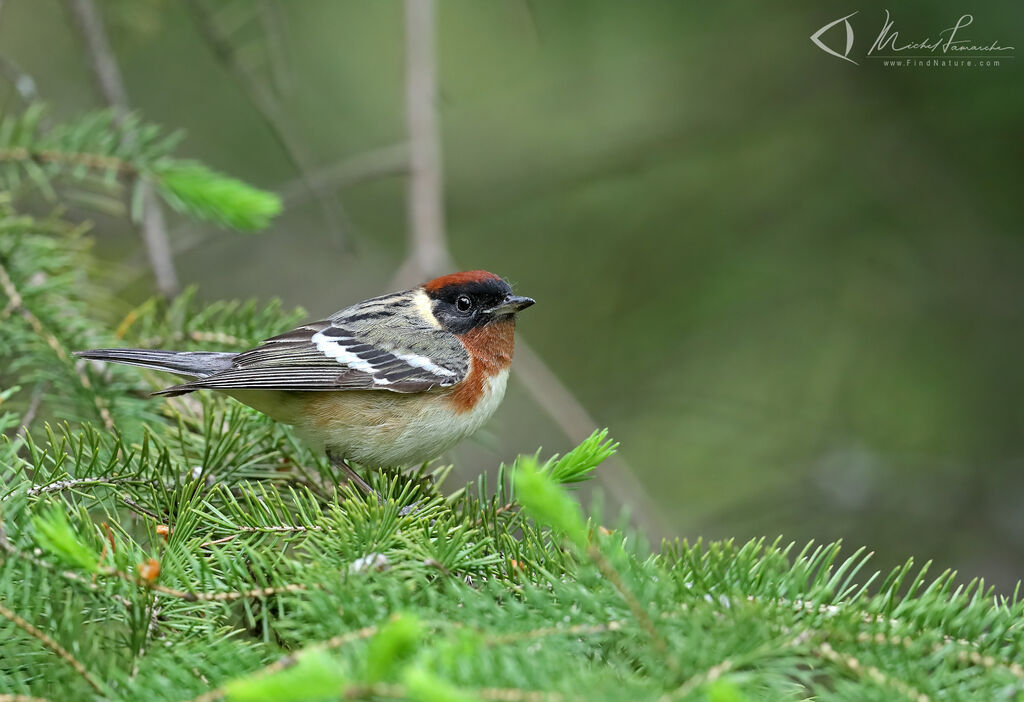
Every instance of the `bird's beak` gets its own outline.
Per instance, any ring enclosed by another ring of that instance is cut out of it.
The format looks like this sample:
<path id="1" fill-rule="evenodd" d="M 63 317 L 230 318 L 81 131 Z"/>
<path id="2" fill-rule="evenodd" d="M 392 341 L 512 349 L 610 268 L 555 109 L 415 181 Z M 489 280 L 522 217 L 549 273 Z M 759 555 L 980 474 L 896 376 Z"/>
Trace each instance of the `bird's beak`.
<path id="1" fill-rule="evenodd" d="M 487 310 L 486 313 L 496 315 L 514 314 L 534 304 L 536 301 L 528 297 L 509 295 L 504 298 L 500 304 Z"/>

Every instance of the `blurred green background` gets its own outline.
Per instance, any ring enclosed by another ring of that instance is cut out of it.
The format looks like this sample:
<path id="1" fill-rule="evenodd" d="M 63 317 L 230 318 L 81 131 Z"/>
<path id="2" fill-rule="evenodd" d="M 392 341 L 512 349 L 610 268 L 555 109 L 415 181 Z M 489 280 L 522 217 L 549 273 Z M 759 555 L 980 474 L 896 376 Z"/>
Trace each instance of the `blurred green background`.
<path id="1" fill-rule="evenodd" d="M 1021 184 L 1024 173 L 1024 77 L 1017 58 L 986 68 L 888 68 L 867 60 L 856 66 L 821 52 L 808 38 L 818 27 L 856 10 L 854 56 L 862 56 L 882 25 L 885 3 L 552 2 L 440 0 L 437 37 L 448 237 L 459 266 L 497 271 L 539 302 L 522 317 L 520 331 L 595 418 L 622 443 L 622 456 L 655 499 L 671 535 L 836 540 L 875 549 L 879 567 L 916 555 L 1010 587 L 1024 573 L 1024 363 L 1024 250 Z M 183 151 L 223 171 L 286 194 L 286 213 L 261 235 L 226 233 L 170 218 L 179 274 L 207 299 L 278 296 L 317 317 L 388 289 L 406 252 L 406 177 L 386 172 L 330 191 L 349 222 L 346 251 L 300 186 L 295 169 L 235 79 L 216 59 L 182 4 L 168 0 L 104 0 L 100 4 L 134 107 L 155 122 L 188 131 Z M 404 12 L 400 1 L 222 2 L 217 10 L 255 76 L 280 94 L 288 119 L 319 168 L 404 142 Z M 58 119 L 102 104 L 64 3 L 53 0 L 6 0 L 0 10 L 0 54 L 29 74 Z M 564 450 L 571 442 L 516 383 L 482 439 L 455 451 L 461 478 L 533 449 Z M 902 37 L 935 36 L 967 12 L 975 17 L 964 38 L 1024 45 L 1024 5 L 943 0 L 890 7 Z M 137 237 L 123 222 L 91 213 L 98 254 L 123 274 L 126 305 L 151 295 L 152 284 Z M 5 109 L 16 105 L 6 81 L 0 89 Z"/>

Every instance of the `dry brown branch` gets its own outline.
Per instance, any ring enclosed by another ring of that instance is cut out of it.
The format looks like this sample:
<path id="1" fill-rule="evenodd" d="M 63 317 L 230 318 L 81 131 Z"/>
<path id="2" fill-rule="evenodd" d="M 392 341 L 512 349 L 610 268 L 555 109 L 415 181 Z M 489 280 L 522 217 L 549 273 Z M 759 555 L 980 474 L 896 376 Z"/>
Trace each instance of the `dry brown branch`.
<path id="1" fill-rule="evenodd" d="M 76 659 L 70 652 L 45 633 L 12 611 L 0 604 L 0 615 L 7 619 L 20 629 L 35 638 L 69 665 L 90 685 L 97 694 L 104 695 L 104 690 L 97 680 L 91 675 L 81 662 Z"/>
<path id="2" fill-rule="evenodd" d="M 78 164 L 98 170 L 109 170 L 132 176 L 137 175 L 137 171 L 133 165 L 116 157 L 87 153 L 71 152 L 43 149 L 30 149 L 23 147 L 0 148 L 0 161 L 26 162 L 31 161 L 55 163 Z"/>
<path id="3" fill-rule="evenodd" d="M 435 39 L 435 0 L 405 0 L 406 21 L 406 114 L 409 143 L 408 219 L 409 257 L 405 265 L 412 270 L 398 272 L 400 277 L 406 277 L 413 272 L 432 272 L 446 269 L 452 264 L 446 243 L 443 201 L 443 174 L 442 153 L 437 113 L 437 85 Z"/>
<path id="4" fill-rule="evenodd" d="M 99 572 L 103 575 L 118 578 L 138 586 L 149 589 L 155 592 L 190 602 L 231 602 L 241 599 L 254 599 L 263 598 L 290 592 L 307 592 L 307 586 L 300 584 L 290 584 L 273 587 L 264 587 L 238 591 L 200 592 L 181 590 L 160 585 L 140 575 L 135 575 L 119 570 L 111 568 L 101 568 Z"/>
<path id="5" fill-rule="evenodd" d="M 406 287 L 451 270 L 455 265 L 446 237 L 443 213 L 443 164 L 436 105 L 437 87 L 434 40 L 435 28 L 435 9 L 432 0 L 406 0 L 406 106 L 409 135 L 410 172 L 409 177 L 409 251 L 395 278 L 396 287 Z M 598 425 L 572 393 L 518 333 L 514 374 L 534 399 L 571 440 L 578 443 L 588 437 Z M 605 461 L 605 469 L 596 473 L 597 480 L 622 503 L 631 506 L 636 522 L 655 537 L 669 532 L 657 505 L 622 458 L 616 454 Z"/>
<path id="6" fill-rule="evenodd" d="M 127 95 L 117 62 L 109 43 L 100 13 L 92 0 L 68 0 L 67 6 L 82 40 L 85 44 L 87 58 L 90 62 L 93 76 L 104 99 L 107 103 L 120 109 L 126 109 L 128 102 Z"/>
<path id="7" fill-rule="evenodd" d="M 514 376 L 526 389 L 535 401 L 573 442 L 578 443 L 589 437 L 596 427 L 600 426 L 571 391 L 522 337 L 517 333 Z M 616 453 L 604 461 L 602 470 L 596 471 L 595 476 L 599 483 L 621 503 L 631 508 L 633 518 L 653 539 L 671 532 L 658 505 L 620 454 Z"/>
<path id="8" fill-rule="evenodd" d="M 129 103 L 122 75 L 108 38 L 101 15 L 93 0 L 67 0 L 67 7 L 83 43 L 93 75 L 105 102 L 123 115 L 129 111 Z M 163 211 L 152 184 L 142 181 L 142 215 L 139 229 L 156 282 L 158 290 L 165 296 L 169 297 L 178 293 L 180 289 L 169 243 Z"/>
<path id="9" fill-rule="evenodd" d="M 292 90 L 290 57 L 285 39 L 288 18 L 278 2 L 270 0 L 262 0 L 259 9 L 259 19 L 261 28 L 266 38 L 269 65 L 271 80 L 275 91 L 278 96 L 287 96 Z"/>
<path id="10" fill-rule="evenodd" d="M 122 495 L 122 501 L 129 509 L 138 514 L 149 518 L 159 523 L 161 520 L 160 516 L 148 509 L 140 505 L 128 495 Z"/>
<path id="11" fill-rule="evenodd" d="M 101 18 L 93 0 L 69 0 L 69 9 L 84 43 L 97 84 L 106 102 L 124 114 L 128 109 L 128 100 L 119 68 L 108 40 Z M 140 232 L 159 291 L 167 297 L 178 292 L 179 286 L 168 239 L 162 210 L 152 185 L 148 183 L 142 183 L 142 220 L 140 224 Z"/>
<path id="12" fill-rule="evenodd" d="M 349 188 L 355 185 L 382 178 L 406 174 L 409 170 L 409 152 L 407 144 L 403 143 L 370 150 L 344 159 L 334 164 L 319 168 L 309 173 L 307 177 L 320 188 L 326 191 L 335 191 Z M 303 202 L 309 197 L 308 187 L 302 179 L 295 179 L 281 184 L 275 189 L 287 205 L 294 206 Z"/>
<path id="13" fill-rule="evenodd" d="M 270 129 L 312 197 L 317 201 L 326 225 L 341 245 L 346 245 L 351 228 L 344 210 L 332 195 L 324 190 L 319 183 L 310 177 L 313 167 L 305 145 L 293 126 L 286 112 L 271 92 L 250 71 L 242 62 L 229 38 L 219 28 L 211 15 L 199 0 L 187 0 L 186 5 L 191 14 L 198 32 L 207 44 L 217 61 L 233 76 L 247 98 Z"/>

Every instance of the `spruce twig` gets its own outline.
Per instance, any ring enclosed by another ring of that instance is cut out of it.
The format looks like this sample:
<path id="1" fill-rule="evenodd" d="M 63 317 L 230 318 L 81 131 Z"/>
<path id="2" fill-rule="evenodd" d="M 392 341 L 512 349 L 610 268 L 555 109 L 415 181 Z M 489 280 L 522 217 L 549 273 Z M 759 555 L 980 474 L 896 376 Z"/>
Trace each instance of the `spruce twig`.
<path id="1" fill-rule="evenodd" d="M 53 334 L 47 330 L 40 319 L 31 310 L 24 306 L 23 298 L 16 288 L 2 260 L 0 260 L 0 287 L 8 298 L 8 304 L 13 312 L 19 313 L 26 321 L 37 335 L 42 338 L 62 362 L 73 369 L 74 373 L 84 389 L 88 392 L 105 427 L 110 431 L 114 431 L 114 422 L 109 410 L 94 389 L 91 381 L 86 373 L 71 358 L 61 341 Z"/>
<path id="2" fill-rule="evenodd" d="M 104 688 L 92 674 L 66 649 L 48 635 L 0 603 L 0 615 L 7 619 L 20 629 L 38 640 L 75 670 L 89 685 L 96 693 L 101 695 L 105 694 Z"/>

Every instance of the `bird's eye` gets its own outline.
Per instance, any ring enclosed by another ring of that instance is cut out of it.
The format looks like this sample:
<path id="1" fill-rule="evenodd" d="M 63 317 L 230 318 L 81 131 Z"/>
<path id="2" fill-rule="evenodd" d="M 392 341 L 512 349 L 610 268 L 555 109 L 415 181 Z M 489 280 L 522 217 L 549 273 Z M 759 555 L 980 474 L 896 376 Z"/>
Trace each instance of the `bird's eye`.
<path id="1" fill-rule="evenodd" d="M 458 311 L 463 313 L 467 312 L 471 309 L 473 305 L 472 301 L 470 297 L 466 295 L 461 295 L 455 300 L 455 305 Z"/>

